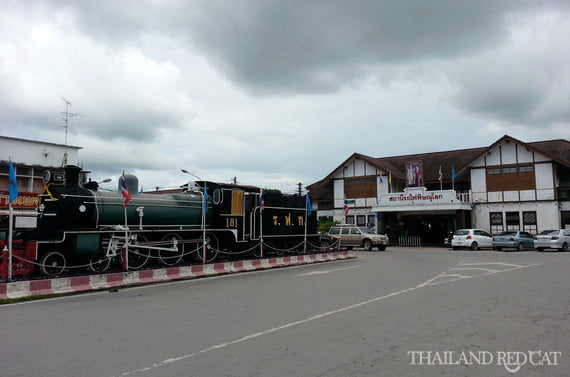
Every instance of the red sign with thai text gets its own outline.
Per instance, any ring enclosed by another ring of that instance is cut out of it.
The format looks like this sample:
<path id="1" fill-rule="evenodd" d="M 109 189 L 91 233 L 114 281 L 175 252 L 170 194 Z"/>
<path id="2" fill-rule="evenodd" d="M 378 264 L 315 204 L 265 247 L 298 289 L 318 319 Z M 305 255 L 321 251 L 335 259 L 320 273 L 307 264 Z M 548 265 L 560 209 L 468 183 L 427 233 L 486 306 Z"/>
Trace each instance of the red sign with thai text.
<path id="1" fill-rule="evenodd" d="M 37 193 L 20 192 L 15 200 L 12 204 L 13 208 L 37 208 L 40 203 L 40 198 Z M 9 208 L 9 201 L 8 203 L 9 198 L 8 191 L 0 191 L 0 208 Z"/>

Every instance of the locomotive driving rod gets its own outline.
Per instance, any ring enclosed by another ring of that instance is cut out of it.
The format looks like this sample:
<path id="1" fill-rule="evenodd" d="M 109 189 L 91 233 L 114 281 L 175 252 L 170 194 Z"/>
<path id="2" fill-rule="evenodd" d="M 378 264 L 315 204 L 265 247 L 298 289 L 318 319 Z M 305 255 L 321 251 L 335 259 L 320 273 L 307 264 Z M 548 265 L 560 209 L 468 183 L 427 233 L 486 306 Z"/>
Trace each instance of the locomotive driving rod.
<path id="1" fill-rule="evenodd" d="M 175 239 L 173 239 L 173 246 L 172 248 L 168 248 L 152 246 L 147 246 L 143 245 L 135 244 L 128 243 L 127 246 L 130 247 L 138 248 L 155 250 L 174 251 L 178 251 L 177 246 L 177 240 Z"/>

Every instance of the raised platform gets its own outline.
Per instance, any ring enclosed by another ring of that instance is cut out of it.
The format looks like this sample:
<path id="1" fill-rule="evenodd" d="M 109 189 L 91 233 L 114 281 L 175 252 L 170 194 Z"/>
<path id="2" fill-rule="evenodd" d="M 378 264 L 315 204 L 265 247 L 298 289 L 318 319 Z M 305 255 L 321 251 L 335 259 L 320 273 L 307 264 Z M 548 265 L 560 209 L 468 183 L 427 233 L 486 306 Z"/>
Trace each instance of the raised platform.
<path id="1" fill-rule="evenodd" d="M 67 294 L 146 284 L 152 284 L 167 281 L 181 280 L 243 272 L 324 262 L 354 258 L 356 257 L 347 251 L 325 253 L 249 260 L 177 267 L 84 276 L 13 282 L 0 284 L 0 300 L 16 299 L 37 296 Z"/>

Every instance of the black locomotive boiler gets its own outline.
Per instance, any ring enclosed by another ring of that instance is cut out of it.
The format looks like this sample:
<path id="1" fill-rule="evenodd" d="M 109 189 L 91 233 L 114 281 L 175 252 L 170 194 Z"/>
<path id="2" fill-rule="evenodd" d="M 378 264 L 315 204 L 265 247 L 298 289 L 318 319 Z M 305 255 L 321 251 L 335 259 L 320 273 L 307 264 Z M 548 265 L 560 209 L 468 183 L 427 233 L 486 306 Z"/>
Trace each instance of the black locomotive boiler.
<path id="1" fill-rule="evenodd" d="M 272 253 L 278 255 L 288 252 L 301 253 L 323 243 L 317 231 L 316 213 L 307 214 L 305 196 L 263 193 L 264 207 L 261 203 L 261 191 L 258 187 L 218 183 L 206 181 L 189 182 L 180 193 L 164 194 L 138 193 L 138 179 L 133 175 L 127 174 L 123 175 L 132 199 L 124 206 L 122 192 L 99 189 L 96 183 L 79 184 L 81 169 L 75 166 L 68 166 L 63 174 L 46 173 L 44 177 L 45 189 L 41 196 L 37 230 L 33 238 L 37 244 L 37 258 L 42 273 L 46 275 L 58 275 L 71 266 L 88 266 L 93 272 L 101 272 L 109 268 L 113 260 L 117 260 L 124 248 L 128 248 L 128 267 L 139 270 L 152 261 L 169 266 L 192 261 L 209 262 L 222 254 L 226 255 Z"/>

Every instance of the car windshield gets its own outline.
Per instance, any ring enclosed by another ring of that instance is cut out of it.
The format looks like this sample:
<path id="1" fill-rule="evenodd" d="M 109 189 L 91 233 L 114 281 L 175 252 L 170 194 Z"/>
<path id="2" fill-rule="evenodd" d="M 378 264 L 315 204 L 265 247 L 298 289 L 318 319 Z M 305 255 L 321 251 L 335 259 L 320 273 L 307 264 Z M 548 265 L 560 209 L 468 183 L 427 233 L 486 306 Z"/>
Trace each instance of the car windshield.
<path id="1" fill-rule="evenodd" d="M 503 232 L 498 235 L 502 236 L 516 236 L 517 234 L 517 232 L 512 232 L 513 231 L 509 232 Z"/>
<path id="2" fill-rule="evenodd" d="M 540 232 L 540 235 L 557 235 L 559 232 L 559 230 L 547 230 Z"/>
<path id="3" fill-rule="evenodd" d="M 364 234 L 374 234 L 376 233 L 372 230 L 367 228 L 359 228 L 361 227 L 357 228 Z"/>
<path id="4" fill-rule="evenodd" d="M 460 236 L 467 235 L 469 234 L 469 230 L 459 230 L 455 232 L 454 235 Z"/>

